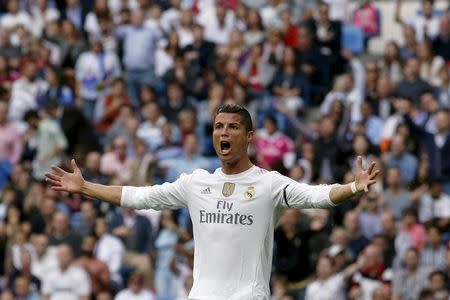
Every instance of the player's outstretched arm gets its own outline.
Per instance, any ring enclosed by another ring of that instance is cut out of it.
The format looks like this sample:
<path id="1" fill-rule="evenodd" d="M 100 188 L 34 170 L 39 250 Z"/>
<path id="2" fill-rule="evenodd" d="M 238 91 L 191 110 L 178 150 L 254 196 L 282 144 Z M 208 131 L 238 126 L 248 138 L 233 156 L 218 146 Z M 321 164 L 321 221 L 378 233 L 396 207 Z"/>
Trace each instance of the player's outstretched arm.
<path id="1" fill-rule="evenodd" d="M 355 176 L 355 181 L 352 183 L 344 185 L 337 185 L 333 186 L 330 192 L 330 200 L 336 205 L 341 203 L 352 197 L 355 193 L 364 192 L 368 192 L 370 186 L 376 183 L 376 178 L 380 171 L 375 169 L 375 162 L 371 163 L 367 170 L 364 170 L 362 166 L 362 157 L 358 155 L 357 162 L 357 173 Z"/>
<path id="2" fill-rule="evenodd" d="M 59 191 L 63 191 L 73 193 L 79 193 L 85 196 L 108 202 L 115 205 L 120 205 L 122 190 L 122 186 L 108 186 L 94 183 L 84 180 L 81 171 L 73 158 L 70 163 L 74 172 L 68 172 L 56 166 L 52 166 L 53 173 L 45 173 L 46 179 L 52 186 L 52 189 Z"/>

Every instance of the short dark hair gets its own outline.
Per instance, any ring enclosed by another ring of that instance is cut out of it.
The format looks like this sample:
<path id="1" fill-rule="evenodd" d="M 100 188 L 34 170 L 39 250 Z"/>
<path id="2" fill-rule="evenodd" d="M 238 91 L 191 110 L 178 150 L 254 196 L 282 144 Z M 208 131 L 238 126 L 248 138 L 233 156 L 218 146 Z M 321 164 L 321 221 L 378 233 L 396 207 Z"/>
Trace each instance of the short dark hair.
<path id="1" fill-rule="evenodd" d="M 247 109 L 246 110 L 243 106 L 236 104 L 224 104 L 219 107 L 216 115 L 220 113 L 228 113 L 239 114 L 241 118 L 241 122 L 245 127 L 246 131 L 248 132 L 253 130 L 253 126 L 252 121 L 250 114 Z"/>

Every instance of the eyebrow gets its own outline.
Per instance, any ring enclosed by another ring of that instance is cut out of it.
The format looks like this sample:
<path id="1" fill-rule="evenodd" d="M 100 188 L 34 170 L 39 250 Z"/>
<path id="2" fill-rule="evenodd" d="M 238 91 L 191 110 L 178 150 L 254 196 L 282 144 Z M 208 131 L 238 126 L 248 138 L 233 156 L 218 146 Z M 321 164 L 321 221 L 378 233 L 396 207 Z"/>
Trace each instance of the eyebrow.
<path id="1" fill-rule="evenodd" d="M 229 123 L 225 122 L 218 121 L 214 123 L 216 124 L 214 125 L 218 124 L 222 124 L 237 125 L 241 125 L 241 123 L 239 122 L 227 122 Z"/>

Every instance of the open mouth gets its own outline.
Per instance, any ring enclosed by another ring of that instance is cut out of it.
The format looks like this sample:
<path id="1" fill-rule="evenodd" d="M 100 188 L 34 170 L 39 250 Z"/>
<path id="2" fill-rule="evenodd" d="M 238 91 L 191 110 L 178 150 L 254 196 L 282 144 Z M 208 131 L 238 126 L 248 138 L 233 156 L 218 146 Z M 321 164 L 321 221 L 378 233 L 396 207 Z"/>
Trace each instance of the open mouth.
<path id="1" fill-rule="evenodd" d="M 221 141 L 220 144 L 220 148 L 222 153 L 225 154 L 229 152 L 231 147 L 230 143 L 227 141 Z"/>

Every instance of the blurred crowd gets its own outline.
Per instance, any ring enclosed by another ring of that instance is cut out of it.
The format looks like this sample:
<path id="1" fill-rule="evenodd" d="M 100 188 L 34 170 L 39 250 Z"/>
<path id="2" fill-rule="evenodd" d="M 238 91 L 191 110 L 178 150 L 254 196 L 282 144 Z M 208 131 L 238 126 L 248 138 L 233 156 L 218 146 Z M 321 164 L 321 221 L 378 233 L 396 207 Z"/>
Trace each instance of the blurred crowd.
<path id="1" fill-rule="evenodd" d="M 374 0 L 313 0 L 5 0 L 0 4 L 0 299 L 99 299 L 141 299 L 186 300 L 192 284 L 193 246 L 192 227 L 188 210 L 138 211 L 112 206 L 79 195 L 55 192 L 42 180 L 52 164 L 71 170 L 70 159 L 75 157 L 86 179 L 97 183 L 143 186 L 171 182 L 199 167 L 213 172 L 219 165 L 211 140 L 215 110 L 223 103 L 239 103 L 252 113 L 256 137 L 249 150 L 255 165 L 284 174 L 304 184 L 353 182 L 356 156 L 362 156 L 365 168 L 373 160 L 383 173 L 373 190 L 331 210 L 286 210 L 276 228 L 271 286 L 272 300 L 351 299 L 449 299 L 450 283 L 450 11 L 437 9 L 433 0 L 422 0 L 419 12 L 405 16 L 402 9 L 410 2 L 395 1 L 395 20 L 387 20 Z M 371 38 L 382 36 L 382 21 L 402 28 L 402 37 L 386 42 L 383 53 L 369 53 Z M 349 35 L 349 29 L 356 29 L 359 35 Z"/>

